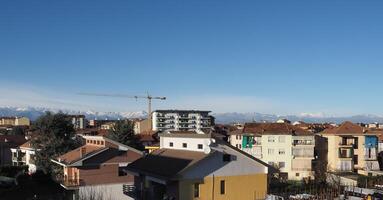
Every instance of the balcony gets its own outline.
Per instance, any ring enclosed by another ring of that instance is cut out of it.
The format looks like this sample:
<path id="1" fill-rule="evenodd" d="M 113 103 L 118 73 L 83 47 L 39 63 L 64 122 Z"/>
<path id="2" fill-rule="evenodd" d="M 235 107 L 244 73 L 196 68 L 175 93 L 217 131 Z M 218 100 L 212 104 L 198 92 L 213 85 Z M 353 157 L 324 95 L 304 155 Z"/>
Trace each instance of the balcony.
<path id="1" fill-rule="evenodd" d="M 314 145 L 314 142 L 310 140 L 305 140 L 307 141 L 303 140 L 294 140 L 293 143 L 294 146 L 298 146 L 303 145 L 305 146 L 310 145 Z"/>

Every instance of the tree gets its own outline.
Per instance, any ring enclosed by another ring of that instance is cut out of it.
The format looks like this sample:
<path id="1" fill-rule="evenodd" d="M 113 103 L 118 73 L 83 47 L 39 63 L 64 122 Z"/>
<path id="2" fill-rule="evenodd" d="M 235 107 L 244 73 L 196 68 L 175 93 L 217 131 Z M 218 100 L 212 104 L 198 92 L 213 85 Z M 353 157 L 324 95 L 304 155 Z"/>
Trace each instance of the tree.
<path id="1" fill-rule="evenodd" d="M 32 128 L 38 135 L 32 139 L 31 143 L 34 148 L 37 149 L 36 154 L 36 165 L 41 169 L 47 173 L 51 173 L 53 175 L 57 175 L 58 171 L 55 165 L 52 164 L 51 160 L 71 150 L 79 146 L 79 142 L 74 139 L 75 131 L 69 119 L 66 115 L 62 113 L 52 114 L 51 112 L 47 112 L 46 114 L 38 118 L 34 124 L 32 124 Z"/>
<path id="2" fill-rule="evenodd" d="M 134 122 L 129 120 L 125 120 L 121 121 L 117 121 L 114 126 L 110 129 L 108 134 L 107 137 L 113 140 L 126 145 L 137 149 L 142 150 L 144 149 L 142 143 L 141 145 L 139 136 L 134 133 Z"/>

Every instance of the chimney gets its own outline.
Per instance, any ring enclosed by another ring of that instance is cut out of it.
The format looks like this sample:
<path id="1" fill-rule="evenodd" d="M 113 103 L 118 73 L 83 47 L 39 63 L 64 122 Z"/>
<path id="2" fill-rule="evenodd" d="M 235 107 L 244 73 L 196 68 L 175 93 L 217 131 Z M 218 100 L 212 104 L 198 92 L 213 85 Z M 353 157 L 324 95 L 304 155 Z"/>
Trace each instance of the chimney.
<path id="1" fill-rule="evenodd" d="M 84 147 L 83 146 L 80 150 L 80 157 L 84 157 L 82 156 L 86 155 L 86 148 Z"/>

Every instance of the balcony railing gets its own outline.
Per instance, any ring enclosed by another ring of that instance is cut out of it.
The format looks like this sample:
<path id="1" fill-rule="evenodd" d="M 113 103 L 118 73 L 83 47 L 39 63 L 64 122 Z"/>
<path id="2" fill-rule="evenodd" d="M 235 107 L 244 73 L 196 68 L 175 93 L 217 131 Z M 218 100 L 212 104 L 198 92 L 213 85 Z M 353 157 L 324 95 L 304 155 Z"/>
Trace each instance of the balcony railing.
<path id="1" fill-rule="evenodd" d="M 293 144 L 294 146 L 299 145 L 313 145 L 315 144 L 311 141 L 293 141 Z"/>

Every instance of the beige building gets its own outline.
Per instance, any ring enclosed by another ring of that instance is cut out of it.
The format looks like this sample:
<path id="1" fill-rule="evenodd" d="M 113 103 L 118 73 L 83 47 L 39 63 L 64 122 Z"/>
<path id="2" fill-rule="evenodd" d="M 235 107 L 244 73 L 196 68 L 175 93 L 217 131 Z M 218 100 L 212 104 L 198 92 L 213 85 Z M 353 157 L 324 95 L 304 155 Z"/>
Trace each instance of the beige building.
<path id="1" fill-rule="evenodd" d="M 320 161 L 325 165 L 326 170 L 336 172 L 357 172 L 361 174 L 376 174 L 379 170 L 379 164 L 377 160 L 378 137 L 377 136 L 379 133 L 375 130 L 370 130 L 360 126 L 351 122 L 343 122 L 340 126 L 326 129 L 317 136 L 317 147 Z"/>
<path id="2" fill-rule="evenodd" d="M 314 179 L 314 173 L 312 167 L 312 163 L 314 159 L 314 155 L 315 139 L 314 134 L 309 131 L 300 128 L 287 123 L 246 123 L 243 129 L 234 131 L 229 133 L 229 140 L 230 144 L 269 164 L 274 166 L 280 170 L 280 175 L 284 178 L 291 180 L 300 180 L 308 178 Z"/>
<path id="3" fill-rule="evenodd" d="M 29 118 L 25 117 L 0 117 L 0 125 L 3 126 L 30 126 L 30 122 Z"/>
<path id="4" fill-rule="evenodd" d="M 136 199 L 148 200 L 161 199 L 188 200 L 246 200 L 265 199 L 268 187 L 268 172 L 274 169 L 260 160 L 253 157 L 231 146 L 212 139 L 210 134 L 200 134 L 196 132 L 184 131 L 186 132 L 178 131 L 160 134 L 160 148 L 128 165 L 127 171 L 135 176 L 133 189 L 129 194 Z"/>

